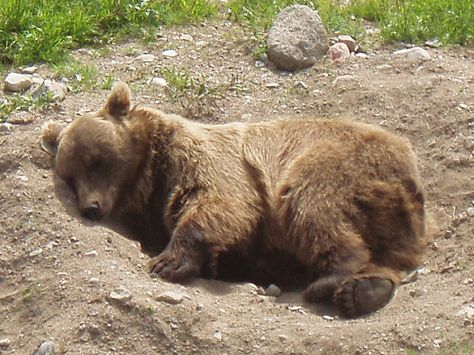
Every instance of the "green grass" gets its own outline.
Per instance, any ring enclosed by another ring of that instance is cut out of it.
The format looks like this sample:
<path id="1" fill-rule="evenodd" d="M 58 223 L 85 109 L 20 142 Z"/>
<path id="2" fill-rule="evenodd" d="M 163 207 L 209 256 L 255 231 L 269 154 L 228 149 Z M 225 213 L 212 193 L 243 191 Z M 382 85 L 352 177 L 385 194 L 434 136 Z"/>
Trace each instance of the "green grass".
<path id="1" fill-rule="evenodd" d="M 342 34 L 348 34 L 359 40 L 365 36 L 363 21 L 375 22 L 380 27 L 382 39 L 386 41 L 402 41 L 414 43 L 421 43 L 426 40 L 435 38 L 444 44 L 472 44 L 474 39 L 474 1 L 469 0 L 352 0 L 347 6 L 341 5 L 341 1 L 337 0 L 298 1 L 290 0 L 263 0 L 259 1 L 247 0 L 229 0 L 228 5 L 230 15 L 233 20 L 247 24 L 254 31 L 256 42 L 256 55 L 265 50 L 265 35 L 277 13 L 286 6 L 296 3 L 304 4 L 317 10 L 328 31 L 333 35 Z"/>
<path id="2" fill-rule="evenodd" d="M 218 8 L 209 0 L 70 0 L 66 1 L 50 0 L 2 0 L 0 8 L 0 63 L 18 65 L 41 62 L 60 63 L 71 48 L 75 48 L 109 42 L 111 39 L 124 36 L 139 36 L 145 40 L 153 38 L 156 30 L 160 25 L 175 25 L 186 24 L 200 21 L 215 14 Z"/>
<path id="3" fill-rule="evenodd" d="M 0 122 L 6 121 L 9 116 L 13 113 L 19 111 L 28 111 L 30 112 L 49 107 L 52 101 L 52 93 L 47 93 L 37 97 L 33 97 L 29 94 L 26 95 L 18 94 L 5 95 L 0 102 Z"/>

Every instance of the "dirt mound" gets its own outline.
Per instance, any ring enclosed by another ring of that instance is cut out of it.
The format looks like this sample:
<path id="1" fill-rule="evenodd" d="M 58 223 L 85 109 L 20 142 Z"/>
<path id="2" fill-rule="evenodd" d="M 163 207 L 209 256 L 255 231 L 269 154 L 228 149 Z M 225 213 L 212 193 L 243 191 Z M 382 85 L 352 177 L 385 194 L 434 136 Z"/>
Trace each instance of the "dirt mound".
<path id="1" fill-rule="evenodd" d="M 390 304 L 375 314 L 359 320 L 342 320 L 323 305 L 303 305 L 299 293 L 284 292 L 278 299 L 259 295 L 254 285 L 198 280 L 185 287 L 150 278 L 145 269 L 147 258 L 135 243 L 105 227 L 82 220 L 77 215 L 73 196 L 54 175 L 49 158 L 39 147 L 40 125 L 49 119 L 64 121 L 72 119 L 77 113 L 98 108 L 109 91 L 71 94 L 52 112 L 44 115 L 32 114 L 33 123 L 13 126 L 12 132 L 0 133 L 0 353 L 31 354 L 44 339 L 52 339 L 58 353 L 84 354 L 219 353 L 417 353 L 474 353 L 474 320 L 470 306 L 474 304 L 474 215 L 474 171 L 472 137 L 474 133 L 474 53 L 467 48 L 429 49 L 432 60 L 422 62 L 392 57 L 392 49 L 380 50 L 366 58 L 353 57 L 350 61 L 336 66 L 322 59 L 311 69 L 292 74 L 278 72 L 254 63 L 246 46 L 248 35 L 240 28 L 225 21 L 210 25 L 163 31 L 159 41 L 148 47 L 135 43 L 112 46 L 105 56 L 97 57 L 83 50 L 75 54 L 78 60 L 96 65 L 103 77 L 111 74 L 130 83 L 137 102 L 157 106 L 166 111 L 198 116 L 201 120 L 215 122 L 268 120 L 288 114 L 336 117 L 346 116 L 383 126 L 410 139 L 417 153 L 426 191 L 427 207 L 437 225 L 417 280 L 401 287 Z M 189 74 L 214 90 L 206 95 L 182 96 L 173 103 L 165 88 L 148 83 L 150 79 L 161 75 L 163 69 L 188 68 Z M 135 62 L 133 56 L 147 52 L 157 56 L 153 62 Z M 176 49 L 177 57 L 165 57 L 160 53 L 169 48 Z M 172 301 L 161 294 L 174 291 Z M 39 74 L 50 75 L 45 67 Z"/>

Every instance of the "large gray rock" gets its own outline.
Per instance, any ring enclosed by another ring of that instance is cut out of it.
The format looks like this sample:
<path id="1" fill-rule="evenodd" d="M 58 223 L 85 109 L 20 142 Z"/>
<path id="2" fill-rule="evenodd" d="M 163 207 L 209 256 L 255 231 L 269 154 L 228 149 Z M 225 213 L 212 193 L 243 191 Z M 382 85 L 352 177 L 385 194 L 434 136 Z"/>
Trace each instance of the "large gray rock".
<path id="1" fill-rule="evenodd" d="M 65 99 L 68 88 L 64 84 L 57 82 L 49 80 L 45 80 L 38 88 L 33 91 L 32 96 L 34 97 L 38 97 L 45 94 L 50 94 L 53 101 L 61 101 Z"/>
<path id="2" fill-rule="evenodd" d="M 268 57 L 279 69 L 283 70 L 292 71 L 309 67 L 313 65 L 318 59 L 325 55 L 329 45 L 329 41 L 326 31 L 318 14 L 313 10 L 307 6 L 301 5 L 294 5 L 286 8 L 278 15 L 269 32 L 267 40 L 268 52 Z"/>

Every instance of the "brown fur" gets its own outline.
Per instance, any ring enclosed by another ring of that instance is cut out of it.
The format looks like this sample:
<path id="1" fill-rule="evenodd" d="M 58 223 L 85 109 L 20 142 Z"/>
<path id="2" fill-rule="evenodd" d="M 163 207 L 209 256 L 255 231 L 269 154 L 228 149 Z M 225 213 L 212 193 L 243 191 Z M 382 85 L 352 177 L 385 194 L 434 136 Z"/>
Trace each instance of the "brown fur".
<path id="1" fill-rule="evenodd" d="M 56 167 L 59 175 L 75 189 L 80 210 L 89 218 L 113 217 L 135 228 L 144 247 L 158 255 L 151 260 L 151 270 L 167 280 L 180 282 L 198 276 L 217 277 L 252 277 L 263 282 L 297 280 L 311 283 L 304 293 L 305 300 L 314 301 L 334 300 L 345 316 L 354 317 L 374 311 L 388 302 L 400 280 L 400 272 L 418 266 L 424 246 L 425 234 L 424 202 L 414 155 L 408 141 L 373 126 L 344 120 L 287 120 L 248 124 L 205 125 L 147 108 L 130 107 L 130 91 L 124 83 L 117 83 L 102 111 L 78 118 L 62 131 L 51 125 L 44 129 L 45 144 L 56 157 Z"/>

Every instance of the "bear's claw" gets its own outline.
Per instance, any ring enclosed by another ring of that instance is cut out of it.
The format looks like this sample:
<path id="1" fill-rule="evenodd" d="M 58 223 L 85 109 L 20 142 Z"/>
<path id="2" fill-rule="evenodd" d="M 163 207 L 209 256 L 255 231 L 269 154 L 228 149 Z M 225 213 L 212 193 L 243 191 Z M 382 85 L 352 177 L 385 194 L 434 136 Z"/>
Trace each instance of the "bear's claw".
<path id="1" fill-rule="evenodd" d="M 199 272 L 199 266 L 191 259 L 185 256 L 175 256 L 169 255 L 166 251 L 151 260 L 150 265 L 150 272 L 156 274 L 160 277 L 168 281 L 175 282 L 184 282 L 198 276 Z"/>

